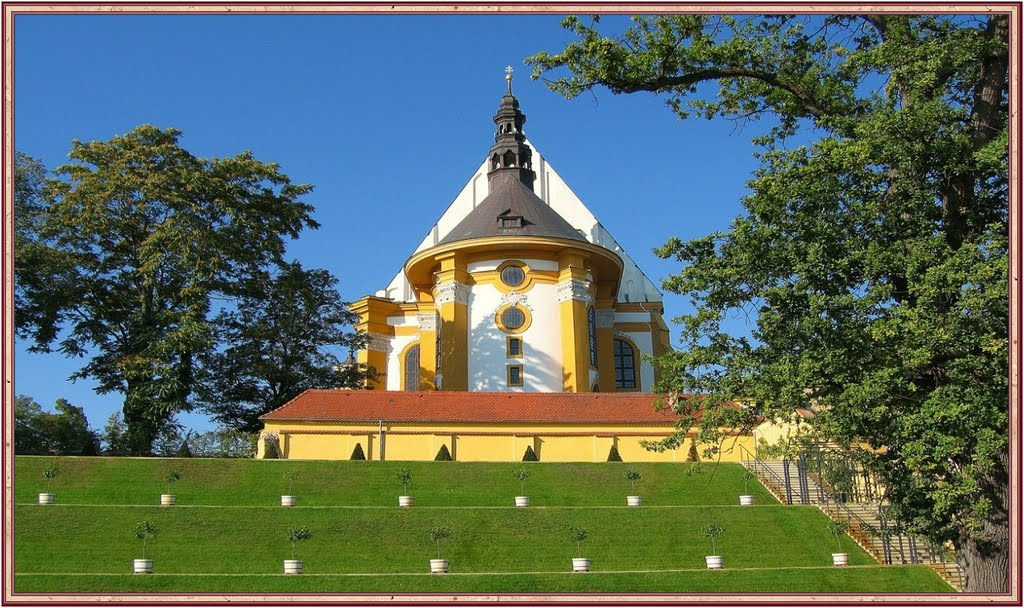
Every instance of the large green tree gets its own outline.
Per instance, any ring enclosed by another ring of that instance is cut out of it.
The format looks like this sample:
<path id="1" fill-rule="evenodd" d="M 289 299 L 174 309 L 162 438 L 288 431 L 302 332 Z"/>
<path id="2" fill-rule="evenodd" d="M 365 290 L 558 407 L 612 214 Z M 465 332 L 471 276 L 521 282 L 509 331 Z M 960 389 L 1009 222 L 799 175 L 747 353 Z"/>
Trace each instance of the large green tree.
<path id="1" fill-rule="evenodd" d="M 14 437 L 16 454 L 52 455 L 97 455 L 99 439 L 90 426 L 82 408 L 73 405 L 65 399 L 58 399 L 54 405 L 55 412 L 46 412 L 34 399 L 19 394 L 15 401 L 15 432 Z"/>
<path id="2" fill-rule="evenodd" d="M 33 350 L 46 352 L 54 348 L 68 356 L 87 357 L 87 362 L 72 378 L 95 379 L 98 392 L 123 392 L 128 451 L 137 454 L 148 453 L 159 429 L 177 413 L 193 407 L 198 357 L 212 348 L 216 338 L 209 317 L 214 296 L 234 295 L 239 283 L 273 265 L 282 263 L 286 237 L 296 238 L 304 227 L 317 227 L 311 217 L 312 207 L 299 199 L 312 188 L 293 184 L 276 164 L 260 162 L 247 152 L 228 158 L 199 159 L 180 146 L 180 131 L 145 125 L 108 141 L 72 142 L 70 163 L 58 168 L 44 188 L 45 205 L 17 251 L 17 293 L 16 326 L 21 336 L 33 340 Z"/>
<path id="3" fill-rule="evenodd" d="M 274 274 L 262 273 L 245 282 L 243 292 L 234 309 L 222 311 L 216 318 L 216 325 L 225 348 L 210 355 L 203 363 L 210 378 L 204 408 L 219 422 L 234 430 L 254 433 L 263 427 L 258 417 L 279 407 L 305 390 L 311 388 L 360 388 L 372 372 L 363 366 L 342 364 L 337 355 L 338 349 L 358 350 L 365 345 L 365 335 L 344 331 L 358 320 L 336 290 L 337 279 L 323 269 L 305 269 L 297 262 L 291 262 Z"/>
<path id="4" fill-rule="evenodd" d="M 571 17 L 564 24 L 578 36 L 560 52 L 529 57 L 536 77 L 554 71 L 548 85 L 569 98 L 602 86 L 617 94 L 647 91 L 664 95 L 678 116 L 725 117 L 758 129 L 759 165 L 743 201 L 746 211 L 726 230 L 687 242 L 673 238 L 657 252 L 685 263 L 680 273 L 664 280 L 666 290 L 691 296 L 696 312 L 682 317 L 682 349 L 660 359 L 664 391 L 701 393 L 703 397 L 673 399 L 683 430 L 664 445 L 678 445 L 694 417 L 702 414 L 704 438 L 714 438 L 726 427 L 748 428 L 762 417 L 783 418 L 798 407 L 817 406 L 816 431 L 823 438 L 870 445 L 869 465 L 884 479 L 893 514 L 912 531 L 954 544 L 970 591 L 1008 591 L 1008 15 L 948 16 L 876 14 L 860 16 L 670 16 L 634 19 L 630 25 L 607 35 L 601 22 Z M 730 332 L 723 323 L 734 317 L 755 319 L 748 336 Z M 742 410 L 720 406 L 742 396 L 752 406 Z M 686 214 L 685 205 L 665 213 Z"/>

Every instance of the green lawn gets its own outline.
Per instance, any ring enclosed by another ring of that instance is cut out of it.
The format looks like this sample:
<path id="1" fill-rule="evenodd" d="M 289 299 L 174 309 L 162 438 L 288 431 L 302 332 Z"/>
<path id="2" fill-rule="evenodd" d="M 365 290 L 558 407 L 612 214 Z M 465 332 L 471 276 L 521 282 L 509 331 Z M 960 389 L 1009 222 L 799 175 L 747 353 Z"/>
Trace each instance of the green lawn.
<path id="1" fill-rule="evenodd" d="M 694 474 L 691 465 L 422 463 L 245 461 L 82 458 L 58 459 L 62 472 L 54 484 L 55 506 L 36 505 L 36 493 L 45 487 L 41 471 L 53 459 L 17 457 L 15 465 L 14 562 L 16 592 L 116 592 L 137 591 L 218 592 L 642 592 L 947 592 L 951 589 L 929 569 L 881 567 L 847 536 L 842 549 L 850 554 L 850 569 L 830 568 L 835 539 L 825 532 L 826 517 L 815 507 L 783 507 L 755 483 L 756 507 L 738 507 L 742 470 L 738 465 L 708 466 Z M 155 561 L 154 576 L 130 575 L 132 559 L 141 557 L 141 543 L 132 536 L 133 525 L 145 519 L 158 524 L 160 531 L 146 555 Z M 443 556 L 451 561 L 452 576 L 423 576 L 436 552 L 427 531 L 441 522 L 450 525 L 456 534 L 443 546 Z M 291 553 L 285 530 L 307 525 L 315 536 L 297 547 L 307 573 L 300 577 L 277 576 Z M 726 528 L 717 552 L 725 557 L 725 572 L 704 571 L 704 558 L 712 549 L 699 528 L 712 519 Z M 582 552 L 593 561 L 591 574 L 569 575 L 576 549 L 565 530 L 571 524 L 590 531 Z M 173 465 L 183 471 L 183 479 L 175 488 L 180 506 L 157 507 L 163 472 Z M 401 489 L 393 474 L 401 465 L 413 469 L 415 508 L 398 509 L 396 498 Z M 521 510 L 510 505 L 519 488 L 510 470 L 527 465 L 535 472 L 526 485 L 535 506 Z M 645 505 L 635 510 L 624 506 L 629 484 L 621 474 L 632 465 L 644 474 L 639 489 Z M 299 473 L 293 490 L 301 506 L 289 510 L 278 505 L 286 469 Z"/>
<path id="2" fill-rule="evenodd" d="M 52 486 L 60 504 L 101 504 L 138 505 L 159 504 L 159 495 L 167 491 L 162 477 L 170 467 L 182 471 L 182 480 L 173 486 L 180 505 L 275 505 L 286 491 L 284 471 L 294 471 L 297 476 L 292 492 L 303 506 L 393 506 L 403 489 L 394 476 L 402 466 L 411 469 L 414 481 L 409 491 L 418 506 L 509 506 L 520 492 L 518 481 L 510 474 L 515 468 L 528 468 L 533 471 L 524 488 L 535 506 L 624 506 L 631 487 L 622 474 L 631 467 L 643 473 L 636 489 L 647 505 L 736 505 L 743 488 L 741 466 L 704 464 L 698 473 L 691 464 L 657 463 L 480 463 L 252 460 L 228 459 L 150 459 L 17 457 L 15 469 L 15 498 L 18 503 L 35 502 L 38 492 L 46 490 L 42 471 L 48 463 L 57 462 L 62 471 Z M 778 502 L 758 483 L 748 486 L 758 505 Z"/>

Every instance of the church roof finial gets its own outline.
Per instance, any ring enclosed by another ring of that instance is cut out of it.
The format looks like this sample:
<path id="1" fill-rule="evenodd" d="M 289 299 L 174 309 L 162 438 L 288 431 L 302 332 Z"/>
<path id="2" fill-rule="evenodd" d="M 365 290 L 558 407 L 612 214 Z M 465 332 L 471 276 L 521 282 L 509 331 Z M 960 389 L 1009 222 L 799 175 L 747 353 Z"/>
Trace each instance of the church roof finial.
<path id="1" fill-rule="evenodd" d="M 513 69 L 511 65 L 510 65 L 505 68 L 506 73 L 507 89 L 507 95 L 513 95 L 512 90 Z"/>

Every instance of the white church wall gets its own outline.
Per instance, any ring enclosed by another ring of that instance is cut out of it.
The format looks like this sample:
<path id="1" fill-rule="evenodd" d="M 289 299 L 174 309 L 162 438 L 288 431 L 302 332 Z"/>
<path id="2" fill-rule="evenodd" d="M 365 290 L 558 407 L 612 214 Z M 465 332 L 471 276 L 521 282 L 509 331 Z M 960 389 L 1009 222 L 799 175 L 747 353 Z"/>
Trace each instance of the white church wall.
<path id="1" fill-rule="evenodd" d="M 523 263 L 533 270 L 552 271 L 559 271 L 558 261 L 527 258 L 517 258 L 517 260 Z M 478 272 L 483 272 L 496 270 L 500 265 L 509 260 L 503 259 L 489 260 L 467 263 L 467 272 L 471 273 Z"/>
<path id="2" fill-rule="evenodd" d="M 388 357 L 386 387 L 386 390 L 391 391 L 404 390 L 401 385 L 402 375 L 402 367 L 401 355 L 405 348 L 414 342 L 419 341 L 419 334 L 413 335 L 394 336 L 390 341 L 391 349 Z"/>
<path id="3" fill-rule="evenodd" d="M 527 330 L 517 336 L 523 339 L 523 358 L 506 358 L 506 339 L 509 335 L 500 330 L 495 323 L 495 316 L 498 310 L 509 301 L 510 294 L 504 294 L 490 284 L 478 284 L 471 287 L 469 303 L 468 362 L 469 390 L 476 391 L 562 392 L 560 311 L 554 285 L 535 284 L 529 292 L 522 294 L 521 305 L 529 310 L 531 323 Z M 524 380 L 522 387 L 508 387 L 506 365 L 523 364 Z"/>

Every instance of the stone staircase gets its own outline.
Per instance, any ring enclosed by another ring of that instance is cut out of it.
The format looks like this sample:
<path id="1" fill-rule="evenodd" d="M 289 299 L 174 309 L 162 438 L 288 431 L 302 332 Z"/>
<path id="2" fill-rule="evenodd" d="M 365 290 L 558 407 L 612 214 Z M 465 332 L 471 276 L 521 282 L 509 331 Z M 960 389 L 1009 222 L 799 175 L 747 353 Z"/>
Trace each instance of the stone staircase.
<path id="1" fill-rule="evenodd" d="M 929 543 L 912 536 L 889 533 L 887 540 L 882 534 L 885 529 L 880 512 L 883 505 L 877 503 L 835 502 L 815 481 L 811 475 L 802 474 L 796 461 L 770 461 L 750 460 L 743 464 L 758 477 L 763 486 L 783 504 L 813 504 L 833 519 L 845 521 L 849 527 L 848 534 L 881 564 L 925 564 L 932 568 L 957 591 L 963 591 L 964 574 L 956 561 L 948 560 Z"/>

